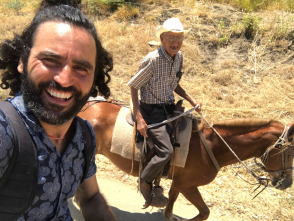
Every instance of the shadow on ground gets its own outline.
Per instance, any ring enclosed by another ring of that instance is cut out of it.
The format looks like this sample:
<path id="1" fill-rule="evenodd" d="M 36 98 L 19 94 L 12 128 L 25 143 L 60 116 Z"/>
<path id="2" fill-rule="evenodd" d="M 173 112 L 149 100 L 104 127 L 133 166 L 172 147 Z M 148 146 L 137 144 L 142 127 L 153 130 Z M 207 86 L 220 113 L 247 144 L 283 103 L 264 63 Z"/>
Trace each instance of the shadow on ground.
<path id="1" fill-rule="evenodd" d="M 145 213 L 134 212 L 130 212 L 118 209 L 117 207 L 111 206 L 111 208 L 115 215 L 117 219 L 117 221 L 165 221 L 163 214 L 163 209 L 156 211 L 152 210 L 148 210 L 147 209 Z M 74 220 L 75 221 L 84 221 L 84 220 L 77 206 L 70 200 L 68 201 L 71 213 Z M 179 219 L 183 219 L 181 217 L 177 216 L 175 216 Z"/>
<path id="2" fill-rule="evenodd" d="M 163 214 L 163 210 L 161 210 L 158 212 L 147 212 L 143 213 L 129 212 L 121 210 L 115 207 L 111 207 L 116 216 L 117 220 L 118 221 L 165 221 Z M 177 216 L 176 216 L 177 218 L 182 219 L 181 217 Z"/>

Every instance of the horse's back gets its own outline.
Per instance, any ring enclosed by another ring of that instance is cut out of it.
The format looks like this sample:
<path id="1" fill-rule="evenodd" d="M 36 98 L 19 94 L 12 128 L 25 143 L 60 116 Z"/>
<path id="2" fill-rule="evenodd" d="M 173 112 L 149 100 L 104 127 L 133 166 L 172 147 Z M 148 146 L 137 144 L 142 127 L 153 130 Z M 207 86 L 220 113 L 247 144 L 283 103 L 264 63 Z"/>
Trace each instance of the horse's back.
<path id="1" fill-rule="evenodd" d="M 228 119 L 217 121 L 213 123 L 213 126 L 218 126 L 235 127 L 254 126 L 264 126 L 269 124 L 269 123 L 273 121 L 269 119 L 253 118 L 243 118 L 239 119 Z"/>
<path id="2" fill-rule="evenodd" d="M 85 105 L 83 109 L 78 115 L 79 116 L 84 119 L 89 121 L 93 127 L 96 135 L 96 142 L 97 148 L 96 153 L 102 153 L 102 148 L 106 149 L 110 148 L 112 137 L 114 127 L 117 116 L 121 107 L 121 106 L 112 103 L 106 102 L 99 102 L 93 101 L 95 102 L 89 102 Z"/>

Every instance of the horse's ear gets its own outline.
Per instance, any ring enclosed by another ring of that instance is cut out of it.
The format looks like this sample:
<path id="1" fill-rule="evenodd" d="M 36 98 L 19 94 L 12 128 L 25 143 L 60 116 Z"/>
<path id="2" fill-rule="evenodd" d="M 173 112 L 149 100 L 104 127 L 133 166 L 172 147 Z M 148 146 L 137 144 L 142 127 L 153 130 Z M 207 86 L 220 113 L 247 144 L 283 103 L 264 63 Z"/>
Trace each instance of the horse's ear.
<path id="1" fill-rule="evenodd" d="M 182 105 L 183 105 L 183 99 L 180 100 L 176 102 L 178 103 L 176 103 L 174 111 L 178 111 L 182 113 L 183 113 L 185 109 Z"/>
<path id="2" fill-rule="evenodd" d="M 287 134 L 287 139 L 289 143 L 287 144 L 291 143 L 289 147 L 288 148 L 288 155 L 290 156 L 294 156 L 294 123 L 293 121 L 290 125 L 286 125 L 289 126 Z"/>
<path id="3" fill-rule="evenodd" d="M 287 137 L 289 142 L 291 142 L 294 146 L 294 123 L 292 124 L 291 124 L 290 128 L 289 126 Z"/>

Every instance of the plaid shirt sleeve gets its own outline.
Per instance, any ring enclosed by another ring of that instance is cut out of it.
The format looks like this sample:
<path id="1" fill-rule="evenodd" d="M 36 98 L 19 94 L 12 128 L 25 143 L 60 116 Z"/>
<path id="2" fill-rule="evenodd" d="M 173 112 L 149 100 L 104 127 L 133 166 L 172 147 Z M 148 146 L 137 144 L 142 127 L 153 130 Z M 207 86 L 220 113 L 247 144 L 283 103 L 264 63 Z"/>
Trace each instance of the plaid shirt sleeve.
<path id="1" fill-rule="evenodd" d="M 148 57 L 144 59 L 143 59 L 139 67 L 139 69 L 136 75 L 132 77 L 130 81 L 128 82 L 128 86 L 132 87 L 138 90 L 145 84 L 147 83 L 152 76 L 152 61 Z"/>

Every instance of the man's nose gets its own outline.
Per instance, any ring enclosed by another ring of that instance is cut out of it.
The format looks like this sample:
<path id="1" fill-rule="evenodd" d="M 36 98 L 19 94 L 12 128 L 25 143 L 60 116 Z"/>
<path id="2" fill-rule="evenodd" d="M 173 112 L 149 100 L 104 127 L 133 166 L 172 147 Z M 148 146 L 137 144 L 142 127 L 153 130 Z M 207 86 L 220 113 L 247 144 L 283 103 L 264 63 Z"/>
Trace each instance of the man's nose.
<path id="1" fill-rule="evenodd" d="M 66 87 L 72 86 L 73 82 L 73 74 L 72 69 L 69 65 L 65 65 L 54 77 L 54 80 L 61 85 L 61 86 Z"/>

